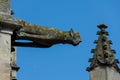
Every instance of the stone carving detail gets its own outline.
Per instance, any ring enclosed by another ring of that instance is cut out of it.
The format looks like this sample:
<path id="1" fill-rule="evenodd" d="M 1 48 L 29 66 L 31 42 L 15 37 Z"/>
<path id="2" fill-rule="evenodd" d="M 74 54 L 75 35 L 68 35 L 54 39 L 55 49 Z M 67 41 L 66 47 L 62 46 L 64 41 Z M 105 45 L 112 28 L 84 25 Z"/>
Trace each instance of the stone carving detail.
<path id="1" fill-rule="evenodd" d="M 16 36 L 16 39 L 21 39 L 34 41 L 30 44 L 41 44 L 39 45 L 41 46 L 37 45 L 40 47 L 40 46 L 42 47 L 49 47 L 53 45 L 53 44 L 64 43 L 62 44 L 67 43 L 71 44 L 75 46 L 79 44 L 79 42 L 81 42 L 80 36 L 78 32 L 74 32 L 72 29 L 69 31 L 61 31 L 54 28 L 45 27 L 36 25 L 35 24 L 31 24 L 22 20 L 19 19 L 19 21 L 21 24 L 21 25 L 20 29 L 15 32 Z M 15 44 L 19 46 L 20 44 L 21 43 L 17 43 Z M 24 46 L 26 45 L 21 44 Z M 28 46 L 30 46 L 29 44 Z"/>
<path id="2" fill-rule="evenodd" d="M 108 40 L 107 37 L 109 35 L 107 31 L 104 30 L 108 27 L 106 25 L 102 24 L 97 26 L 99 27 L 98 28 L 102 29 L 96 33 L 98 34 L 96 35 L 100 35 L 99 36 L 98 40 L 95 40 L 94 43 L 97 44 L 95 49 L 91 49 L 93 50 L 91 51 L 93 54 L 93 58 L 91 58 L 90 57 L 89 62 L 91 62 L 91 64 L 89 68 L 86 69 L 89 71 L 100 65 L 105 66 L 111 66 L 115 68 L 119 73 L 120 71 L 120 70 L 117 65 L 118 62 L 119 64 L 119 62 L 116 58 L 115 60 L 114 53 L 115 55 L 115 50 L 112 50 L 110 46 L 111 43 L 112 45 L 112 41 Z"/>

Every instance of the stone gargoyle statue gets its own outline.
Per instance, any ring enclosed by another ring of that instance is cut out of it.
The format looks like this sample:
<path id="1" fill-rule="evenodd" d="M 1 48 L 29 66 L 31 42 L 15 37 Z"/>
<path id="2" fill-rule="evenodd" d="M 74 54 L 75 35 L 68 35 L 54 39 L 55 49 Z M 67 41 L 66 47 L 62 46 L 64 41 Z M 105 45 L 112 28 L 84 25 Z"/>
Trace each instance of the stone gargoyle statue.
<path id="1" fill-rule="evenodd" d="M 33 24 L 27 22 L 20 19 L 16 19 L 21 23 L 21 25 L 20 29 L 19 29 L 15 31 L 17 41 L 18 40 L 31 40 L 32 42 L 33 43 L 29 42 L 25 44 L 25 43 L 22 44 L 21 42 L 22 47 L 23 45 L 27 46 L 28 44 L 28 46 L 32 45 L 30 46 L 38 45 L 38 47 L 49 47 L 55 44 L 61 43 L 65 44 L 66 43 L 71 44 L 75 46 L 79 44 L 80 41 L 81 43 L 80 34 L 78 32 L 74 32 L 72 28 L 70 31 L 63 31 L 53 28 L 46 27 L 42 26 L 40 26 Z M 20 45 L 20 43 L 16 43 L 16 45 Z"/>
<path id="2" fill-rule="evenodd" d="M 37 25 L 33 24 L 30 23 L 18 18 L 14 18 L 12 17 L 13 11 L 11 11 L 10 6 L 10 0 L 0 0 L 0 23 L 1 27 L 0 25 L 1 30 L 11 30 L 13 31 L 12 40 L 12 44 L 16 46 L 31 47 L 42 47 L 44 48 L 49 47 L 55 44 L 63 43 L 64 44 L 66 43 L 71 44 L 75 46 L 79 44 L 81 41 L 80 34 L 78 32 L 74 32 L 72 29 L 69 31 L 64 31 L 58 30 L 54 28 L 51 28 Z M 19 42 L 16 40 L 30 40 L 30 42 L 23 41 Z"/>

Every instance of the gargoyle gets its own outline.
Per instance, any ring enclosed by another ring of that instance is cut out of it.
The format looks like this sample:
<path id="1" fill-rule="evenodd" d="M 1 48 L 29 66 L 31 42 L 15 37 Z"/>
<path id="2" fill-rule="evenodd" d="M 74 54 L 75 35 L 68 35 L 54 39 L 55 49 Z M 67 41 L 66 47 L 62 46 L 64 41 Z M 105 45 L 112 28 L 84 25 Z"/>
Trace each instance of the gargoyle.
<path id="1" fill-rule="evenodd" d="M 63 43 L 64 44 L 66 43 L 71 44 L 75 46 L 79 44 L 81 41 L 80 34 L 78 32 L 74 32 L 72 29 L 69 31 L 63 31 L 53 28 L 46 27 L 44 26 L 40 26 L 26 22 L 26 21 L 16 18 L 11 17 L 13 16 L 7 15 L 0 15 L 0 23 L 2 30 L 3 28 L 6 29 L 13 29 L 14 33 L 12 37 L 13 37 L 12 40 L 13 38 L 12 42 L 13 40 L 13 45 L 17 46 L 32 47 L 49 47 L 55 44 Z M 15 40 L 29 40 L 32 42 L 15 42 Z"/>
<path id="2" fill-rule="evenodd" d="M 79 44 L 79 42 L 81 42 L 80 36 L 78 32 L 74 32 L 72 29 L 69 31 L 62 31 L 52 28 L 41 26 L 37 26 L 39 25 L 32 24 L 20 19 L 14 18 L 12 17 L 13 11 L 11 11 L 10 6 L 10 0 L 0 0 L 0 26 L 1 24 L 0 28 L 3 30 L 12 30 L 12 32 L 14 32 L 12 36 L 12 41 L 13 45 L 17 46 L 32 47 L 49 47 L 55 44 L 61 43 L 65 44 L 66 43 L 74 45 L 74 46 Z M 18 42 L 15 40 L 29 40 L 32 42 L 26 42 L 26 41 L 24 42 L 20 41 L 22 42 Z"/>
<path id="3" fill-rule="evenodd" d="M 49 47 L 55 44 L 63 43 L 64 44 L 66 43 L 71 44 L 75 46 L 79 44 L 79 42 L 81 42 L 80 36 L 78 32 L 74 32 L 72 28 L 70 31 L 61 31 L 54 28 L 52 28 L 40 26 L 33 24 L 27 22 L 20 19 L 17 19 L 20 24 L 22 24 L 19 26 L 21 26 L 19 30 L 15 31 L 16 36 L 16 40 L 29 40 L 33 42 L 24 42 L 26 43 L 22 42 L 23 43 L 19 42 L 16 42 L 15 45 L 18 46 L 24 46 L 28 47 L 26 46 L 31 47 L 29 46 L 34 47 Z"/>

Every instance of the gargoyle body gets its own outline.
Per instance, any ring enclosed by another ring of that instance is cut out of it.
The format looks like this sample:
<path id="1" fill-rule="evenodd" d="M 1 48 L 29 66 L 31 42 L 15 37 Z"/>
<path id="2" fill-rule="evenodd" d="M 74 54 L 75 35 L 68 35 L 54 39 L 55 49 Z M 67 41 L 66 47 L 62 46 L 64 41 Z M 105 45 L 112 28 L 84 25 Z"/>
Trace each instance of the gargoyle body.
<path id="1" fill-rule="evenodd" d="M 26 44 L 26 46 L 29 45 L 29 46 L 38 45 L 38 47 L 49 47 L 55 44 L 61 43 L 65 44 L 66 43 L 71 44 L 75 46 L 79 44 L 79 42 L 81 42 L 80 36 L 78 32 L 74 32 L 72 29 L 69 31 L 61 31 L 57 29 L 53 28 L 46 27 L 42 26 L 40 26 L 33 24 L 27 22 L 19 19 L 18 20 L 21 24 L 21 25 L 20 29 L 16 31 L 16 39 L 29 40 L 33 41 L 32 42 L 31 44 L 31 42 Z M 20 43 L 19 44 L 20 46 Z"/>

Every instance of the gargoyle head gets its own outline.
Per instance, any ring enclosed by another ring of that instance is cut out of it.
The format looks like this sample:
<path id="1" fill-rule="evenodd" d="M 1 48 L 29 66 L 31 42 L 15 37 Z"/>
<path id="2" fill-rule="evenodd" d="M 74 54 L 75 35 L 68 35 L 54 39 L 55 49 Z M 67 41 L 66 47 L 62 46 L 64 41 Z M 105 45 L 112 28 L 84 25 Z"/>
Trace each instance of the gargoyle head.
<path id="1" fill-rule="evenodd" d="M 73 29 L 71 29 L 68 34 L 68 36 L 66 36 L 66 40 L 70 42 L 69 43 L 75 46 L 79 44 L 82 40 L 81 41 L 80 34 L 78 32 L 74 32 Z"/>

